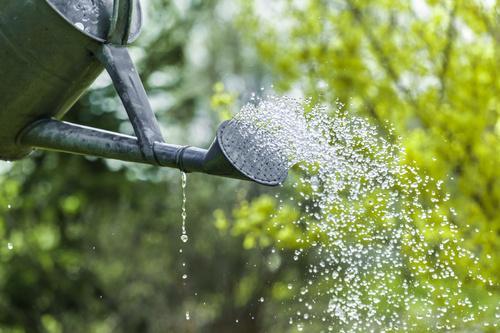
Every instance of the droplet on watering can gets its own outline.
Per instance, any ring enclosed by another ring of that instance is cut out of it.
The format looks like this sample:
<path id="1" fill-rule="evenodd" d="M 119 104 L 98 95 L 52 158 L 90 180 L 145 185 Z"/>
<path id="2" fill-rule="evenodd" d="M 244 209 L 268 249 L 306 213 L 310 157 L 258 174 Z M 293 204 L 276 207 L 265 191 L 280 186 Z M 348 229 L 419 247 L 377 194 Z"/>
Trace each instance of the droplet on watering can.
<path id="1" fill-rule="evenodd" d="M 85 29 L 85 27 L 83 23 L 78 22 L 74 24 L 76 28 L 78 28 L 80 30 L 84 31 Z"/>

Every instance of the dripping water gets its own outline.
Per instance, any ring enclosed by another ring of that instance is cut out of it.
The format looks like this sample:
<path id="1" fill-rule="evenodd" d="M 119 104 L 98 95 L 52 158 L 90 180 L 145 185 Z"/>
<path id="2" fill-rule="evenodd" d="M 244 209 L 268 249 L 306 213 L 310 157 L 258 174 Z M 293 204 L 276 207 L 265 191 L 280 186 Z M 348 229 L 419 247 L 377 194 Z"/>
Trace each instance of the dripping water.
<path id="1" fill-rule="evenodd" d="M 180 238 L 183 243 L 187 242 L 189 238 L 186 231 L 186 220 L 187 216 L 186 207 L 186 200 L 187 202 L 186 196 L 187 176 L 185 172 L 182 172 L 181 175 L 182 198 L 182 209 L 181 213 L 182 221 L 182 227 L 181 234 Z"/>
<path id="2" fill-rule="evenodd" d="M 189 238 L 187 234 L 186 227 L 187 212 L 186 207 L 187 198 L 186 196 L 187 178 L 187 174 L 181 170 L 181 189 L 182 193 L 181 216 L 182 221 L 181 230 L 181 234 L 180 238 L 183 244 L 187 243 Z M 184 292 L 187 292 L 187 278 L 188 280 L 187 267 L 186 263 L 183 259 L 182 264 L 181 270 L 182 272 L 181 279 Z M 191 318 L 190 311 L 186 308 L 185 315 L 185 320 L 190 322 Z M 179 252 L 183 257 L 184 255 L 182 247 Z"/>

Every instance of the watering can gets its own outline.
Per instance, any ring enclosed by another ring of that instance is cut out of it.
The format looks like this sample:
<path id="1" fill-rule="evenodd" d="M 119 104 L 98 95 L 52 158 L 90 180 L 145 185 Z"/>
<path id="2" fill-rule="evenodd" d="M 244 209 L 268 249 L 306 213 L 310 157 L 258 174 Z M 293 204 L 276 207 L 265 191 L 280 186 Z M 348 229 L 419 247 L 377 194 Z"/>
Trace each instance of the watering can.
<path id="1" fill-rule="evenodd" d="M 213 144 L 207 149 L 167 144 L 164 140 L 141 80 L 127 50 L 126 46 L 138 37 L 142 26 L 142 14 L 139 0 L 1 0 L 0 5 L 0 160 L 17 160 L 29 155 L 33 148 L 94 156 L 176 168 L 186 172 L 198 172 L 253 181 L 267 185 L 277 185 L 283 182 L 287 176 L 287 163 L 277 152 L 264 149 L 251 149 L 252 141 L 245 128 L 236 120 L 226 121 L 219 126 Z M 124 106 L 134 130 L 135 137 L 61 121 L 64 115 L 104 70 L 108 72 Z"/>

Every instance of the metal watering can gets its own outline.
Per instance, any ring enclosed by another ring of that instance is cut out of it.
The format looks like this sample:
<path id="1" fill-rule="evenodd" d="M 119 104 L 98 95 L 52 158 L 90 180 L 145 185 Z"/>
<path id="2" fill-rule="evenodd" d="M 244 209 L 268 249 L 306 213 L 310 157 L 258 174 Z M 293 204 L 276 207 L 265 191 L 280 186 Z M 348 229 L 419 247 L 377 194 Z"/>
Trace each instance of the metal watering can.
<path id="1" fill-rule="evenodd" d="M 288 169 L 286 161 L 277 152 L 264 149 L 252 149 L 252 140 L 245 127 L 234 120 L 225 122 L 220 125 L 213 143 L 208 150 L 187 146 L 174 145 L 165 143 L 144 88 L 126 47 L 138 37 L 142 26 L 142 15 L 139 0 L 1 0 L 0 5 L 0 160 L 16 160 L 27 156 L 34 148 L 123 160 L 177 168 L 186 172 L 197 172 L 255 181 L 267 185 L 277 185 L 283 182 L 287 176 Z M 59 121 L 105 68 L 108 72 L 121 99 L 133 126 L 136 137 Z"/>

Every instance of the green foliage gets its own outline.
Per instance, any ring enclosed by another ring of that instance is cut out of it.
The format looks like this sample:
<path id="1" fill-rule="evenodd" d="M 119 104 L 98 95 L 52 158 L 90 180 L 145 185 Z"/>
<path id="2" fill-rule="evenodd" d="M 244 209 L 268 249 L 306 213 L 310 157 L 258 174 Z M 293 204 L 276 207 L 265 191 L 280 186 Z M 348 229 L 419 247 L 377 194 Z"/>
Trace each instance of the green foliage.
<path id="1" fill-rule="evenodd" d="M 304 231 L 298 228 L 294 223 L 300 217 L 300 213 L 293 206 L 279 206 L 277 202 L 272 197 L 266 196 L 261 196 L 250 204 L 244 201 L 234 212 L 234 224 L 232 228 L 232 234 L 235 236 L 244 236 L 243 245 L 245 249 L 251 249 L 257 246 L 264 248 L 276 243 L 282 249 L 295 249 L 299 247 L 298 239 L 302 238 Z"/>
<path id="2" fill-rule="evenodd" d="M 224 83 L 219 82 L 214 85 L 214 93 L 211 99 L 211 106 L 214 111 L 218 113 L 218 118 L 222 120 L 230 120 L 233 116 L 231 108 L 234 106 L 235 100 L 235 95 L 225 91 Z"/>

